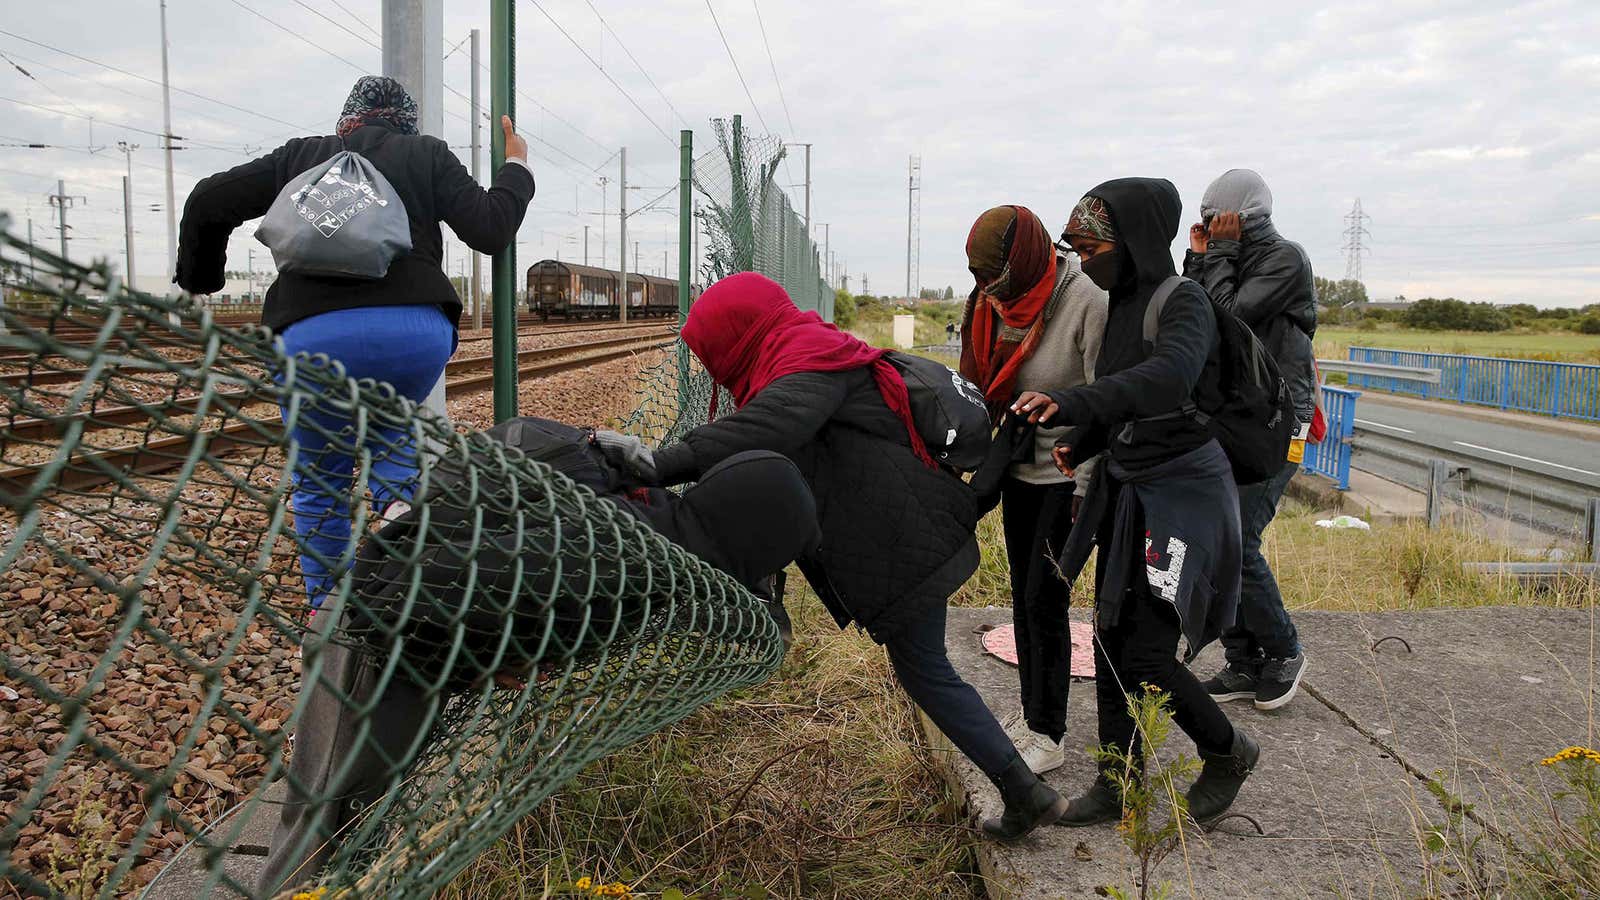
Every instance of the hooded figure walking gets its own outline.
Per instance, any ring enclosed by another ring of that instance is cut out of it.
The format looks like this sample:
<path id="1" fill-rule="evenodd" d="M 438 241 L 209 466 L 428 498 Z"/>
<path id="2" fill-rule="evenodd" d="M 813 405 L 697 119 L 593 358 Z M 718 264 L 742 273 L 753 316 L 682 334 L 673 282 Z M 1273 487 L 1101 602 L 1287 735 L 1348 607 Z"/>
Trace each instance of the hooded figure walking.
<path id="1" fill-rule="evenodd" d="M 1111 296 L 1094 382 L 1060 391 L 1023 393 L 1011 409 L 1037 422 L 1074 425 L 1053 451 L 1058 465 L 1066 472 L 1105 451 L 1060 561 L 1064 578 L 1074 581 L 1097 543 L 1100 549 L 1095 571 L 1095 635 L 1098 724 L 1101 748 L 1128 760 L 1125 767 L 1103 759 L 1091 789 L 1071 802 L 1061 824 L 1080 826 L 1119 820 L 1123 808 L 1118 779 L 1136 778 L 1142 769 L 1142 741 L 1128 707 L 1128 696 L 1157 689 L 1169 696 L 1174 720 L 1194 742 L 1205 765 L 1187 795 L 1189 814 L 1204 823 L 1227 810 L 1260 755 L 1258 744 L 1231 723 L 1197 679 L 1177 659 L 1180 637 L 1193 655 L 1232 624 L 1238 593 L 1240 557 L 1238 498 L 1229 460 L 1195 410 L 1217 408 L 1221 398 L 1220 339 L 1211 301 L 1194 281 L 1165 284 L 1176 275 L 1169 248 L 1178 231 L 1181 203 L 1177 190 L 1165 179 L 1127 178 L 1106 182 L 1091 191 L 1075 206 L 1064 234 L 1087 275 Z M 1163 288 L 1171 292 L 1160 312 L 1154 345 L 1145 343 L 1143 322 L 1152 297 Z"/>
<path id="2" fill-rule="evenodd" d="M 1223 636 L 1227 665 L 1204 685 L 1218 702 L 1251 699 L 1259 710 L 1276 710 L 1291 701 L 1306 670 L 1306 658 L 1270 567 L 1261 552 L 1262 533 L 1274 518 L 1279 501 L 1303 458 L 1305 438 L 1316 409 L 1317 381 L 1312 343 L 1316 328 L 1316 298 L 1310 259 L 1299 245 L 1281 237 L 1272 223 L 1273 195 L 1259 173 L 1233 168 L 1209 185 L 1202 200 L 1202 221 L 1192 226 L 1183 272 L 1202 284 L 1213 299 L 1248 325 L 1274 357 L 1291 393 L 1299 426 L 1283 468 L 1269 480 L 1239 488 L 1243 547 L 1242 581 L 1238 620 Z"/>

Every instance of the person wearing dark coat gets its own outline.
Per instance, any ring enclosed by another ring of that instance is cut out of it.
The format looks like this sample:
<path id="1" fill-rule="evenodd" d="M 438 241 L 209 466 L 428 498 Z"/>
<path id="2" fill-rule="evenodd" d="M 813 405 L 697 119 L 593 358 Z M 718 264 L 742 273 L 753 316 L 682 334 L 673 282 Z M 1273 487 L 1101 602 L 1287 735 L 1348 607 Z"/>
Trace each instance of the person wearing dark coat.
<path id="1" fill-rule="evenodd" d="M 1270 567 L 1261 552 L 1262 533 L 1274 518 L 1279 501 L 1303 458 L 1304 440 L 1315 412 L 1317 384 L 1313 345 L 1316 324 L 1316 298 L 1310 260 L 1301 246 L 1280 236 L 1272 221 L 1272 192 L 1258 173 L 1234 168 L 1209 185 L 1202 200 L 1202 221 L 1189 229 L 1191 246 L 1185 258 L 1185 274 L 1201 283 L 1213 299 L 1250 327 L 1274 357 L 1289 388 L 1300 427 L 1283 468 L 1270 479 L 1239 488 L 1243 534 L 1243 572 L 1238 622 L 1222 636 L 1228 662 L 1205 686 L 1218 701 L 1250 699 L 1263 711 L 1281 708 L 1293 698 L 1306 668 L 1306 658 Z"/>
<path id="2" fill-rule="evenodd" d="M 363 155 L 389 181 L 409 220 L 411 249 L 395 257 L 382 278 L 364 279 L 282 271 L 266 293 L 261 322 L 281 337 L 286 356 L 323 354 L 342 365 L 345 376 L 389 383 L 400 395 L 419 402 L 436 386 L 455 347 L 462 303 L 441 267 L 443 221 L 471 248 L 492 254 L 513 241 L 535 189 L 524 141 L 515 135 L 509 118 L 502 119 L 508 157 L 488 191 L 481 188 L 443 140 L 417 133 L 417 106 L 398 80 L 364 75 L 352 88 L 333 135 L 292 139 L 268 155 L 201 180 L 188 197 L 183 214 L 174 282 L 190 293 L 207 295 L 223 288 L 229 236 L 241 223 L 264 215 L 284 188 L 346 149 Z M 307 594 L 314 611 L 336 584 L 350 555 L 354 458 L 359 454 L 341 434 L 352 425 L 348 410 L 332 399 L 303 404 L 296 420 L 283 410 L 300 455 L 291 502 Z M 372 458 L 370 486 L 379 511 L 392 501 L 409 499 L 416 472 L 416 454 L 404 429 L 381 428 L 364 435 Z"/>
<path id="3" fill-rule="evenodd" d="M 627 436 L 600 432 L 596 439 L 645 483 L 672 484 L 689 481 L 732 454 L 757 448 L 780 452 L 796 463 L 815 494 L 822 537 L 818 550 L 799 559 L 800 569 L 841 628 L 854 622 L 882 644 L 906 692 L 952 742 L 995 782 L 1005 803 L 1004 815 L 982 822 L 986 833 L 1010 841 L 1059 818 L 1067 803 L 1032 772 L 974 689 L 952 667 L 945 648 L 946 600 L 978 566 L 975 497 L 958 476 L 933 464 L 912 420 L 906 385 L 884 354 L 795 306 L 780 285 L 757 273 L 740 273 L 713 284 L 692 306 L 681 335 L 714 381 L 730 392 L 740 406 L 734 413 L 690 431 L 681 442 L 653 451 Z"/>
<path id="4" fill-rule="evenodd" d="M 395 506 L 375 539 L 364 541 L 353 569 L 354 595 L 336 629 L 328 615 L 320 615 L 305 645 L 306 696 L 277 821 L 257 887 L 263 897 L 314 880 L 366 809 L 373 808 L 406 776 L 449 697 L 489 678 L 513 688 L 546 660 L 565 661 L 601 652 L 612 629 L 634 634 L 644 608 L 672 598 L 650 595 L 647 588 L 596 593 L 595 585 L 630 585 L 614 554 L 595 554 L 586 566 L 549 566 L 552 545 L 580 549 L 596 538 L 582 518 L 533 527 L 524 516 L 506 514 L 515 504 L 459 501 L 487 488 L 478 481 L 494 464 L 470 459 L 435 467 L 417 509 Z M 528 416 L 501 423 L 486 434 L 582 483 L 622 512 L 614 540 L 639 541 L 649 529 L 721 570 L 752 592 L 819 540 L 815 502 L 794 464 L 775 452 L 737 453 L 711 468 L 684 493 L 629 488 L 581 429 Z"/>
<path id="5" fill-rule="evenodd" d="M 1229 460 L 1196 411 L 1217 408 L 1221 398 L 1220 344 L 1215 313 L 1202 287 L 1186 279 L 1176 285 L 1161 310 L 1153 346 L 1145 344 L 1143 322 L 1151 297 L 1176 274 L 1169 247 L 1177 232 L 1181 203 L 1176 189 L 1164 179 L 1125 178 L 1107 182 L 1090 191 L 1074 208 L 1065 233 L 1086 274 L 1111 295 L 1094 382 L 1060 391 L 1023 393 L 1011 409 L 1035 421 L 1073 426 L 1054 451 L 1058 464 L 1067 472 L 1099 452 L 1105 453 L 1058 563 L 1069 582 L 1079 575 L 1095 545 L 1100 549 L 1095 571 L 1096 688 L 1100 745 L 1132 763 L 1120 777 L 1138 777 L 1143 746 L 1128 708 L 1128 696 L 1155 688 L 1169 696 L 1174 720 L 1195 743 L 1205 766 L 1187 796 L 1190 815 L 1203 823 L 1228 809 L 1260 755 L 1258 744 L 1229 721 L 1216 702 L 1177 658 L 1181 638 L 1191 657 L 1232 623 L 1238 592 L 1240 560 L 1238 501 Z M 1123 808 L 1112 763 L 1103 760 L 1093 786 L 1073 802 L 1061 822 L 1076 826 L 1119 820 Z"/>

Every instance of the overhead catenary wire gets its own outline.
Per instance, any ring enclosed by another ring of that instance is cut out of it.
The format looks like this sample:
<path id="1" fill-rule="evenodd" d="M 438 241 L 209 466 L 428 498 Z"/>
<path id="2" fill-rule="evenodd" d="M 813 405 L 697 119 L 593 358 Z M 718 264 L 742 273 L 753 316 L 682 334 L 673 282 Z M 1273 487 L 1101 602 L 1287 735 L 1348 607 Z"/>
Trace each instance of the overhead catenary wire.
<path id="1" fill-rule="evenodd" d="M 754 112 L 764 131 L 770 134 L 772 130 L 765 121 L 759 107 L 756 103 L 724 33 L 710 0 L 706 0 L 706 5 L 727 54 Z"/>
<path id="2" fill-rule="evenodd" d="M 47 70 L 75 80 L 88 82 L 97 90 L 104 90 L 108 89 L 144 102 L 161 104 L 161 97 L 136 92 L 115 84 L 95 81 L 87 76 L 64 69 L 27 56 L 13 53 L 7 55 L 36 67 Z M 175 110 L 182 111 L 185 115 L 204 119 L 230 129 L 239 130 L 243 128 L 238 122 L 221 118 L 188 106 L 173 106 Z M 264 142 L 275 141 L 276 138 L 257 128 L 251 127 L 248 132 Z"/>
<path id="3" fill-rule="evenodd" d="M 161 80 L 142 75 L 47 44 L 40 42 L 0 28 L 0 34 L 89 64 L 158 86 L 162 85 Z M 212 103 L 296 129 L 299 133 L 307 133 L 315 130 L 262 112 L 208 96 L 174 85 L 171 91 Z"/>
<path id="4" fill-rule="evenodd" d="M 337 0 L 329 0 L 334 6 L 361 24 L 369 31 L 381 39 L 381 33 L 367 22 L 364 18 L 360 17 Z"/>
<path id="5" fill-rule="evenodd" d="M 32 108 L 59 115 L 102 123 L 112 127 L 160 138 L 166 137 L 162 132 L 142 128 L 110 120 L 8 97 L 0 96 L 1 101 Z M 243 145 L 226 146 L 210 142 L 174 135 L 173 140 L 180 141 L 202 148 L 235 153 L 244 153 Z"/>
<path id="6" fill-rule="evenodd" d="M 752 0 L 752 5 L 754 9 L 765 49 L 769 60 L 769 65 L 772 72 L 791 137 L 795 136 L 796 132 L 781 84 L 768 38 L 760 12 L 758 0 Z"/>
<path id="7" fill-rule="evenodd" d="M 688 122 L 649 74 L 605 18 L 595 6 L 592 0 L 584 0 L 605 29 L 616 41 L 618 45 L 646 80 L 681 123 L 688 127 Z"/>
<path id="8" fill-rule="evenodd" d="M 528 0 L 590 63 L 599 72 L 616 88 L 663 139 L 673 146 L 677 147 L 677 141 L 650 116 L 632 95 L 615 80 L 550 14 L 537 0 Z"/>
<path id="9" fill-rule="evenodd" d="M 357 39 L 362 41 L 381 52 L 381 45 L 373 42 L 370 38 L 357 32 L 301 0 L 291 0 L 297 5 L 305 9 Z"/>

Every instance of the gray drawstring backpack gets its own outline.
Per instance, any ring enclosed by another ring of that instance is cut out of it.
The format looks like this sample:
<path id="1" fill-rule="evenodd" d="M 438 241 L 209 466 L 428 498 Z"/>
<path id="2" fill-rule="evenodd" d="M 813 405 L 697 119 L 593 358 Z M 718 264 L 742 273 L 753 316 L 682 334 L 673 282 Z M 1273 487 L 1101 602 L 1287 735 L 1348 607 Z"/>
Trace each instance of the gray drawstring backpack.
<path id="1" fill-rule="evenodd" d="M 344 150 L 291 179 L 271 205 L 255 234 L 271 251 L 278 271 L 370 279 L 382 279 L 394 258 L 412 249 L 409 219 L 403 203 L 383 174 L 359 152 Z"/>

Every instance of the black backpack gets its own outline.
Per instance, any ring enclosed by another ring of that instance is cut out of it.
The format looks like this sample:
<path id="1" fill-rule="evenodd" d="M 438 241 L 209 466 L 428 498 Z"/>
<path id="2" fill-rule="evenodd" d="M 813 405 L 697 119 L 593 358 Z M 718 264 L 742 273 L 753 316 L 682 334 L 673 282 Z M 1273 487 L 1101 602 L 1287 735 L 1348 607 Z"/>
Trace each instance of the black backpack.
<path id="1" fill-rule="evenodd" d="M 913 421 L 930 454 L 937 462 L 963 472 L 976 470 L 987 456 L 992 440 L 992 427 L 981 391 L 955 371 L 937 361 L 914 355 L 890 351 L 885 357 L 899 372 L 907 387 Z"/>
<path id="2" fill-rule="evenodd" d="M 1220 344 L 1222 399 L 1215 409 L 1190 408 L 1178 414 L 1192 415 L 1209 429 L 1228 455 L 1238 485 L 1256 484 L 1274 476 L 1288 463 L 1289 446 L 1298 426 L 1292 398 L 1276 362 L 1251 329 L 1230 311 L 1211 301 L 1217 324 Z M 1174 274 L 1161 285 L 1149 301 L 1143 322 L 1143 337 L 1149 349 L 1154 347 L 1160 313 L 1169 297 L 1186 278 Z"/>

